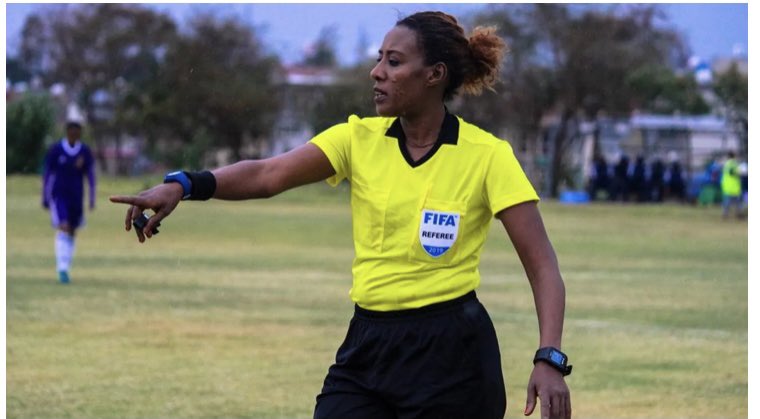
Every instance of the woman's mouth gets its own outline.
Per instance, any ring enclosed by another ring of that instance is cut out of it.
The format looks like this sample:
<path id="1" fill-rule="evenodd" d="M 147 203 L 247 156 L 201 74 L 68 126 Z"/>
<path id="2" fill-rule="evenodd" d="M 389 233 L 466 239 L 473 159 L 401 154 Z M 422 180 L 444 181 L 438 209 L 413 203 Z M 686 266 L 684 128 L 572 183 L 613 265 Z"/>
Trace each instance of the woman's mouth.
<path id="1" fill-rule="evenodd" d="M 380 89 L 376 88 L 374 90 L 374 99 L 375 103 L 379 103 L 385 101 L 388 97 L 386 92 Z"/>

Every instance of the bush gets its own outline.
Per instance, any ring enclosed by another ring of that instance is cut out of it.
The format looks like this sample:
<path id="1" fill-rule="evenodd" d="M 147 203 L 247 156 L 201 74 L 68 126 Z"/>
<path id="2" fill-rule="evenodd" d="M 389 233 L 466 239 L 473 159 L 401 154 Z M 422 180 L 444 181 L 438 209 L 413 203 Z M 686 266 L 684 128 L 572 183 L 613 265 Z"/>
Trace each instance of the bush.
<path id="1" fill-rule="evenodd" d="M 45 95 L 29 95 L 17 101 L 8 104 L 6 115 L 6 173 L 38 173 L 45 152 L 44 147 L 45 140 L 54 126 L 55 110 L 51 99 Z"/>

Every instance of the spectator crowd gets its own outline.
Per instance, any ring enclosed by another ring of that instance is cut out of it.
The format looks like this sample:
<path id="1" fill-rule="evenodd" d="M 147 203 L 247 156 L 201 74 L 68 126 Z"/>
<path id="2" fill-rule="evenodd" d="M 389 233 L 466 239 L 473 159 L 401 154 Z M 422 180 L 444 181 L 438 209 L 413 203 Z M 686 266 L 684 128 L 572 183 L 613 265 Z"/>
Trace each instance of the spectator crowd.
<path id="1" fill-rule="evenodd" d="M 702 172 L 689 176 L 681 162 L 672 156 L 666 161 L 658 157 L 648 161 L 643 155 L 639 155 L 632 161 L 625 153 L 613 164 L 608 163 L 604 157 L 599 155 L 594 158 L 591 174 L 588 181 L 589 198 L 593 201 L 632 202 L 642 203 L 649 202 L 659 203 L 669 200 L 707 205 L 723 202 L 725 193 L 722 189 L 725 185 L 724 178 L 733 177 L 741 184 L 741 206 L 746 208 L 748 184 L 747 162 L 738 163 L 734 158 L 733 152 L 729 152 L 723 160 L 712 159 L 707 162 Z M 723 170 L 728 165 L 732 166 L 730 170 Z"/>

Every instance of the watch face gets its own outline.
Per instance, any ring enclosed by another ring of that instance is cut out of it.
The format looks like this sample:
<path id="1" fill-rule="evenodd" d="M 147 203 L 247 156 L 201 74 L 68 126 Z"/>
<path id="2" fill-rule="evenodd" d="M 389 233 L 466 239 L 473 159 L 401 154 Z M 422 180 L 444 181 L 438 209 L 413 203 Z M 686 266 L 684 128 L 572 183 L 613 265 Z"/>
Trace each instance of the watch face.
<path id="1" fill-rule="evenodd" d="M 550 354 L 550 359 L 555 363 L 560 365 L 564 365 L 565 361 L 565 357 L 560 353 L 556 351 L 551 351 Z"/>

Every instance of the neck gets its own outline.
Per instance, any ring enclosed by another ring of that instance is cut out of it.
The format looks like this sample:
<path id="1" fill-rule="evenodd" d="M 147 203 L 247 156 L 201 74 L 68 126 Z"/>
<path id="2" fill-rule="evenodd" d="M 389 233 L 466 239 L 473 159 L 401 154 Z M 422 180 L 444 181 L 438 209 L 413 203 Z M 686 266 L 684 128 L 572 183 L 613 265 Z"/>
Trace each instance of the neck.
<path id="1" fill-rule="evenodd" d="M 421 113 L 415 116 L 404 115 L 400 117 L 400 122 L 407 140 L 407 145 L 419 147 L 425 147 L 432 146 L 437 140 L 446 113 L 445 108 L 441 105 L 439 105 L 429 111 Z"/>
<path id="2" fill-rule="evenodd" d="M 67 141 L 70 146 L 74 146 L 76 144 L 77 140 L 78 139 L 72 139 L 74 138 L 67 137 Z"/>

